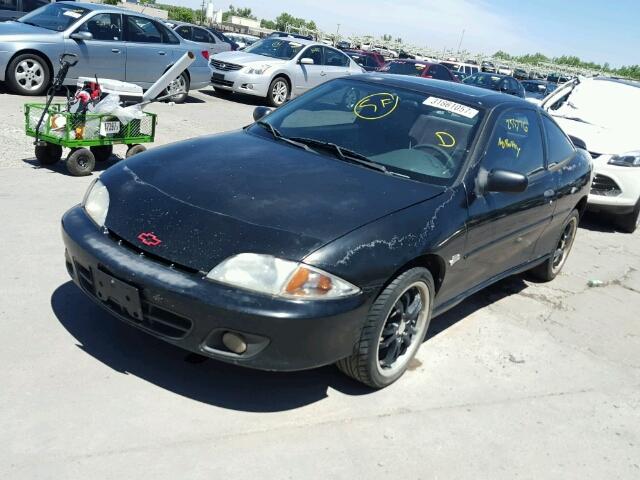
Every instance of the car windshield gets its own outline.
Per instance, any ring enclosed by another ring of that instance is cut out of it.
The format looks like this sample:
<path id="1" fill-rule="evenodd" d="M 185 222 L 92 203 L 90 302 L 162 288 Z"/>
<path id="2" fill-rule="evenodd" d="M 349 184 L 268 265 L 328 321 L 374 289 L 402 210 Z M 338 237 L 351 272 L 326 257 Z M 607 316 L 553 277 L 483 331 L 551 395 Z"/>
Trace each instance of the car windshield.
<path id="1" fill-rule="evenodd" d="M 297 42 L 281 38 L 273 37 L 269 37 L 256 42 L 244 50 L 245 52 L 280 59 L 289 60 L 299 53 L 304 46 L 302 43 Z"/>
<path id="2" fill-rule="evenodd" d="M 496 89 L 502 77 L 498 76 L 489 74 L 475 74 L 466 78 L 463 82 L 467 84 L 489 88 Z"/>
<path id="3" fill-rule="evenodd" d="M 53 3 L 40 8 L 20 18 L 19 22 L 55 31 L 64 31 L 79 19 L 85 16 L 90 10 L 71 4 L 65 3 Z"/>
<path id="4" fill-rule="evenodd" d="M 346 161 L 358 159 L 385 172 L 436 185 L 448 185 L 452 184 L 466 159 L 484 113 L 482 109 L 464 104 L 449 95 L 424 93 L 388 85 L 346 79 L 338 79 L 326 83 L 274 111 L 249 129 L 252 133 L 285 137 L 308 146 L 319 154 L 331 156 Z M 336 146 L 346 155 L 341 155 Z"/>
<path id="5" fill-rule="evenodd" d="M 420 76 L 424 70 L 428 65 L 412 62 L 395 61 L 389 63 L 380 70 L 388 73 L 406 75 Z"/>

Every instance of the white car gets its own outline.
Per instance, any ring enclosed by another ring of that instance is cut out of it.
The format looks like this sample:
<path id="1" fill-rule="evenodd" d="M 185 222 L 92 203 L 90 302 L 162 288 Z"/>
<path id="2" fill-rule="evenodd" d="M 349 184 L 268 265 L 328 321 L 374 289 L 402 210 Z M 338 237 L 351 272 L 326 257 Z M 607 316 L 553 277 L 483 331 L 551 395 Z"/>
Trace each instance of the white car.
<path id="1" fill-rule="evenodd" d="M 247 47 L 261 39 L 255 36 L 245 34 L 229 33 L 225 33 L 226 37 L 233 41 L 237 44 L 239 49 L 243 49 Z"/>
<path id="2" fill-rule="evenodd" d="M 566 133 L 584 141 L 593 158 L 595 175 L 588 200 L 588 206 L 590 210 L 602 212 L 614 216 L 617 225 L 621 230 L 632 233 L 637 228 L 640 216 L 640 137 L 638 133 L 638 115 L 640 111 L 640 83 L 628 81 L 597 77 L 575 79 L 561 86 L 543 100 L 541 107 L 549 112 Z"/>
<path id="3" fill-rule="evenodd" d="M 513 69 L 505 65 L 498 65 L 497 68 L 497 73 L 499 74 L 511 76 L 513 75 Z"/>
<path id="4" fill-rule="evenodd" d="M 212 83 L 216 91 L 242 93 L 266 98 L 271 106 L 278 107 L 289 99 L 299 95 L 318 85 L 332 79 L 348 75 L 364 73 L 364 69 L 341 51 L 317 42 L 295 38 L 267 37 L 241 51 L 225 52 L 212 57 L 210 63 L 213 70 Z"/>
<path id="5" fill-rule="evenodd" d="M 461 62 L 447 61 L 443 61 L 439 64 L 443 65 L 452 71 L 463 73 L 468 76 L 480 72 L 480 68 L 478 65 L 465 63 Z"/>

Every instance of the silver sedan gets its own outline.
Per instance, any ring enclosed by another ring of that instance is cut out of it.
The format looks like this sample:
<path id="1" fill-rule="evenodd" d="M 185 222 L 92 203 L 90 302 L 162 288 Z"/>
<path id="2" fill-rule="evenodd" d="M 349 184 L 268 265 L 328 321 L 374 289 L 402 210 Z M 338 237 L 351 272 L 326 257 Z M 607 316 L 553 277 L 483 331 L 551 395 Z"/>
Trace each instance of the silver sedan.
<path id="1" fill-rule="evenodd" d="M 116 79 L 137 84 L 147 89 L 179 58 L 187 51 L 196 52 L 196 61 L 174 81 L 169 91 L 187 91 L 191 88 L 202 88 L 209 85 L 211 73 L 207 60 L 209 54 L 199 44 L 182 39 L 159 21 L 147 16 L 108 6 L 93 4 L 62 2 L 47 5 L 36 10 L 16 21 L 0 23 L 0 82 L 6 82 L 13 92 L 26 95 L 40 95 L 46 91 L 59 67 L 58 59 L 62 53 L 77 54 L 79 62 L 70 69 L 65 84 L 75 85 L 80 76 Z M 187 93 L 174 97 L 176 102 L 185 101 Z"/>
<path id="2" fill-rule="evenodd" d="M 339 50 L 316 42 L 295 38 L 268 37 L 253 44 L 242 51 L 226 52 L 213 56 L 210 63 L 213 69 L 212 83 L 216 91 L 242 93 L 266 98 L 269 104 L 276 107 L 280 106 L 290 98 L 297 96 L 318 85 L 335 78 L 365 72 L 352 59 Z"/>

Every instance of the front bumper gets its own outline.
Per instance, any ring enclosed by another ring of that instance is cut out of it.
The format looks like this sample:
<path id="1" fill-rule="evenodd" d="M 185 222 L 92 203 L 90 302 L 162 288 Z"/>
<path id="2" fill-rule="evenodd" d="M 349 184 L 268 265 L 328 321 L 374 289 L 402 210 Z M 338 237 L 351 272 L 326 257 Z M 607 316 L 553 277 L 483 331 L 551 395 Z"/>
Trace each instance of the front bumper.
<path id="1" fill-rule="evenodd" d="M 358 338 L 370 304 L 363 294 L 343 299 L 322 301 L 298 301 L 275 298 L 229 287 L 206 280 L 202 273 L 183 271 L 142 255 L 131 247 L 119 244 L 108 234 L 98 229 L 80 207 L 76 206 L 67 212 L 61 221 L 67 268 L 73 280 L 84 293 L 121 320 L 161 339 L 190 351 L 238 365 L 267 370 L 290 371 L 312 368 L 332 363 L 351 354 Z M 95 271 L 105 273 L 118 280 L 138 289 L 144 318 L 134 318 L 123 308 L 111 301 L 100 301 L 96 295 Z M 238 355 L 225 349 L 221 342 L 221 335 L 227 331 L 242 334 L 249 345 L 246 353 Z"/>
<path id="2" fill-rule="evenodd" d="M 640 167 L 624 167 L 607 164 L 612 155 L 601 155 L 594 160 L 594 176 L 588 201 L 589 210 L 608 212 L 616 214 L 623 214 L 631 212 L 640 199 Z"/>
<path id="3" fill-rule="evenodd" d="M 215 89 L 263 97 L 267 96 L 271 77 L 268 75 L 257 75 L 244 73 L 242 70 L 232 71 L 226 71 L 218 70 L 212 67 L 212 73 L 211 84 Z M 223 75 L 224 79 L 217 78 L 217 75 Z"/>

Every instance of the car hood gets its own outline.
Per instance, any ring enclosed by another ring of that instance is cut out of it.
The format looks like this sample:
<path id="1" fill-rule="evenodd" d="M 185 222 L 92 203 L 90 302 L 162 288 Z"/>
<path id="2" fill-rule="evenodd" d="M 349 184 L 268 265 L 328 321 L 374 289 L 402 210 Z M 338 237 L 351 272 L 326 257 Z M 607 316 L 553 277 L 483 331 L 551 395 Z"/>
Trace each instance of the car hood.
<path id="1" fill-rule="evenodd" d="M 441 194 L 444 188 L 395 177 L 326 156 L 309 152 L 260 135 L 242 131 L 185 141 L 149 151 L 109 169 L 100 177 L 110 192 L 110 206 L 105 225 L 114 236 L 135 247 L 176 264 L 206 272 L 226 258 L 243 252 L 262 253 L 299 261 L 320 247 L 359 227 L 398 210 Z"/>
<path id="2" fill-rule="evenodd" d="M 222 52 L 213 56 L 212 58 L 219 61 L 231 63 L 238 65 L 264 64 L 268 63 L 272 65 L 280 65 L 286 63 L 287 61 L 281 59 L 239 51 L 228 51 L 226 52 Z"/>
<path id="3" fill-rule="evenodd" d="M 14 21 L 9 21 L 7 22 L 0 22 L 0 42 L 12 41 L 38 41 L 42 39 L 51 41 L 55 36 L 63 34 L 62 33 Z"/>
<path id="4" fill-rule="evenodd" d="M 579 138 L 585 142 L 589 151 L 593 153 L 604 154 L 620 154 L 640 149 L 640 140 L 637 136 L 637 132 L 630 126 L 629 128 L 621 127 L 609 127 L 587 123 L 553 115 L 554 112 L 550 112 L 556 121 L 567 134 L 572 135 Z"/>

